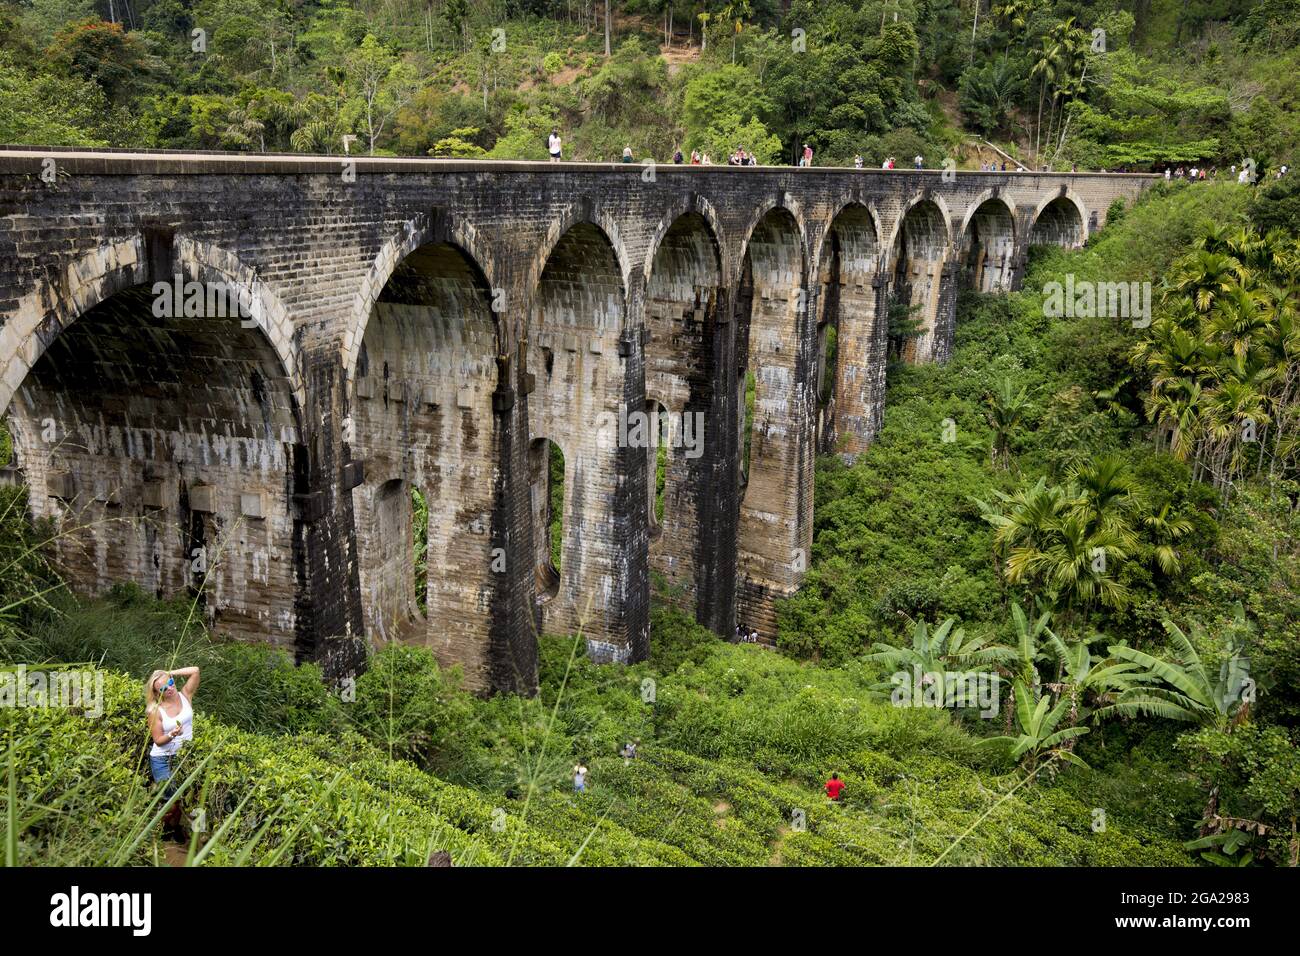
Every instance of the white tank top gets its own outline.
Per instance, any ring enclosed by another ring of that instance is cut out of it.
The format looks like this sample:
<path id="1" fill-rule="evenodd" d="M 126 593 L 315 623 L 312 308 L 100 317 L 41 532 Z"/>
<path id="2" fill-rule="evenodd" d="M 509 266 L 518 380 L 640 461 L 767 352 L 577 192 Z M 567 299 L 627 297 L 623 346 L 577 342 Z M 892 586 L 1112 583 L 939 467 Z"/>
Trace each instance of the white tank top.
<path id="1" fill-rule="evenodd" d="M 176 754 L 181 748 L 184 742 L 192 739 L 192 731 L 193 713 L 192 708 L 186 696 L 178 691 L 182 704 L 180 712 L 173 718 L 159 704 L 159 711 L 161 719 L 161 728 L 165 736 L 169 734 L 179 725 L 182 729 L 181 734 L 175 739 L 161 745 L 155 743 L 150 750 L 150 756 L 167 756 Z"/>

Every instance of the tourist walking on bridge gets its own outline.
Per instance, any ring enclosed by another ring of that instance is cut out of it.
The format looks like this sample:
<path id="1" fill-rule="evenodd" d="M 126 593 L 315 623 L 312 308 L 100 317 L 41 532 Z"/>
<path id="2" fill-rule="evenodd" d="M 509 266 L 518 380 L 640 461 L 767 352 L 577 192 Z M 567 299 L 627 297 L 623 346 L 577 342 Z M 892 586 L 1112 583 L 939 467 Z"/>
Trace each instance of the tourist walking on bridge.
<path id="1" fill-rule="evenodd" d="M 561 161 L 562 147 L 561 139 L 556 129 L 553 129 L 548 139 L 548 149 L 550 157 L 550 161 L 557 163 Z"/>

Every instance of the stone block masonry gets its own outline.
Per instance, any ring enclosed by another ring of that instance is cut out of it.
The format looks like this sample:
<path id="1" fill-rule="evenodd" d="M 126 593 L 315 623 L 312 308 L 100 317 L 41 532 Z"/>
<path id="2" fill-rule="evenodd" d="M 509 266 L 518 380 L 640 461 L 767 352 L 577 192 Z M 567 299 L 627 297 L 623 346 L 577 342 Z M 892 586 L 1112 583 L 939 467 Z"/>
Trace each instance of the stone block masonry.
<path id="1" fill-rule="evenodd" d="M 1112 201 L 1137 197 L 1151 176 L 708 167 L 529 163 L 40 149 L 0 149 L 0 392 L 33 513 L 62 529 L 53 553 L 72 584 L 90 594 L 130 580 L 156 595 L 199 594 L 206 621 L 220 632 L 321 661 L 332 678 L 356 674 L 369 648 L 392 640 L 426 645 L 477 690 L 535 690 L 537 632 L 582 633 L 596 660 L 639 661 L 649 652 L 650 576 L 662 578 L 668 599 L 726 638 L 739 620 L 774 640 L 777 602 L 798 589 L 811 558 L 813 461 L 818 450 L 856 457 L 882 424 L 890 308 L 908 307 L 921 333 L 904 344 L 909 361 L 944 361 L 950 353 L 958 288 L 1014 289 L 1030 244 L 1078 245 L 1103 224 Z M 599 424 L 634 411 L 700 416 L 704 435 L 697 454 L 605 440 Z M 222 314 L 208 297 L 187 314 L 158 316 L 156 285 L 233 289 L 241 313 Z M 416 491 L 428 510 L 425 552 L 417 559 Z M 563 455 L 563 495 L 551 480 L 551 444 Z M 562 527 L 559 566 L 550 558 L 553 523 Z"/>

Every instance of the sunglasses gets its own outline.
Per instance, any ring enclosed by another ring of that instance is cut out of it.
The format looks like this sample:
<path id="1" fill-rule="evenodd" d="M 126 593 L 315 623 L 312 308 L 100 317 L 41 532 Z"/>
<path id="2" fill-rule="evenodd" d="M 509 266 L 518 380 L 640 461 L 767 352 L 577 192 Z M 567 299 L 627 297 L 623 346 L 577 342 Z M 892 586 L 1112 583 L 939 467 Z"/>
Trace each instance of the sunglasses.
<path id="1" fill-rule="evenodd" d="M 169 688 L 173 688 L 175 685 L 174 678 L 169 677 L 166 683 L 160 687 L 156 689 L 160 691 L 165 690 Z"/>

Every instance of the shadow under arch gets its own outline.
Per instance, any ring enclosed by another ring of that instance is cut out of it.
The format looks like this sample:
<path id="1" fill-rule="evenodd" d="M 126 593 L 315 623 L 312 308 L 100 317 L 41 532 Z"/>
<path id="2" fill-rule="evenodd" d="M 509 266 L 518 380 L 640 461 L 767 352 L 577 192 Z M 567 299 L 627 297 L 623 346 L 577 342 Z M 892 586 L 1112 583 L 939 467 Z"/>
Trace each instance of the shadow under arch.
<path id="1" fill-rule="evenodd" d="M 350 383 L 353 378 L 358 354 L 374 307 L 399 265 L 420 248 L 427 246 L 447 245 L 456 247 L 479 274 L 493 301 L 497 301 L 502 285 L 496 274 L 496 259 L 471 222 L 435 208 L 431 213 L 422 213 L 404 222 L 399 231 L 384 242 L 356 293 L 342 343 L 344 373 Z M 497 354 L 505 351 L 507 330 L 498 327 Z"/>
<path id="2" fill-rule="evenodd" d="M 1028 235 L 1028 245 L 1056 245 L 1066 248 L 1078 248 L 1086 242 L 1089 236 L 1088 224 L 1089 220 L 1087 209 L 1080 198 L 1072 190 L 1065 189 L 1041 201 L 1031 214 Z"/>
<path id="3" fill-rule="evenodd" d="M 31 292 L 47 309 L 11 369 L 27 366 L 7 407 L 19 467 L 29 488 L 29 508 L 35 517 L 52 519 L 60 530 L 52 545 L 54 558 L 74 588 L 93 594 L 126 580 L 159 597 L 188 593 L 201 609 L 205 620 L 225 636 L 268 642 L 299 657 L 312 655 L 311 618 L 300 610 L 301 582 L 305 577 L 307 528 L 293 499 L 307 490 L 300 377 L 288 317 L 272 291 L 235 255 L 185 236 L 151 234 L 107 244 L 60 271 L 59 288 Z"/>
<path id="4" fill-rule="evenodd" d="M 1014 203 L 989 190 L 971 205 L 964 218 L 960 235 L 960 261 L 964 286 L 985 293 L 1011 291 L 1015 280 L 1015 260 L 1017 244 L 1016 211 Z"/>
<path id="5" fill-rule="evenodd" d="M 564 450 L 565 464 L 561 574 L 557 595 L 538 607 L 538 629 L 550 633 L 584 633 L 590 658 L 601 661 L 642 660 L 648 652 L 648 604 L 647 542 L 644 530 L 645 469 L 638 449 L 627 448 L 620 439 L 620 415 L 640 407 L 644 394 L 640 342 L 628 327 L 627 261 L 607 229 L 577 208 L 570 210 L 571 225 L 546 246 L 550 252 L 537 270 L 536 286 L 529 293 L 525 367 L 532 390 L 527 396 L 529 441 L 545 436 Z M 533 524 L 534 541 L 543 531 Z"/>
<path id="6" fill-rule="evenodd" d="M 647 272 L 644 316 L 648 340 L 645 351 L 646 433 L 650 439 L 645 458 L 651 567 L 663 582 L 665 599 L 717 631 L 729 627 L 730 609 L 719 618 L 715 595 L 731 586 L 721 578 L 718 564 L 730 559 L 714 552 L 717 548 L 716 517 L 707 503 L 713 500 L 717 481 L 715 463 L 726 458 L 727 450 L 714 443 L 731 437 L 729 428 L 719 423 L 730 422 L 730 373 L 727 360 L 730 333 L 730 298 L 725 284 L 722 246 L 706 214 L 688 207 L 663 227 Z"/>
<path id="7" fill-rule="evenodd" d="M 888 357 L 916 363 L 942 358 L 951 329 L 947 328 L 955 302 L 945 300 L 945 275 L 952 251 L 952 231 L 948 208 L 942 196 L 922 192 L 913 197 L 904 208 L 895 224 L 885 250 L 890 285 L 888 347 Z"/>
<path id="8" fill-rule="evenodd" d="M 736 389 L 739 511 L 737 527 L 737 619 L 742 628 L 759 631 L 761 643 L 775 642 L 775 601 L 796 591 L 806 570 L 812 531 L 812 472 L 815 455 L 815 361 L 816 327 L 811 300 L 806 237 L 795 214 L 784 206 L 770 206 L 747 233 L 735 308 L 737 375 L 732 387 Z"/>

